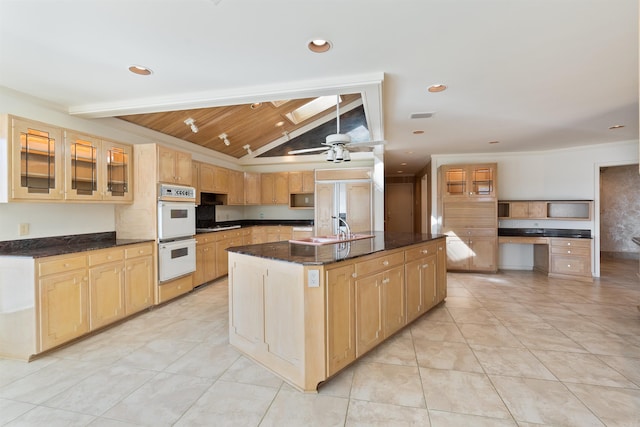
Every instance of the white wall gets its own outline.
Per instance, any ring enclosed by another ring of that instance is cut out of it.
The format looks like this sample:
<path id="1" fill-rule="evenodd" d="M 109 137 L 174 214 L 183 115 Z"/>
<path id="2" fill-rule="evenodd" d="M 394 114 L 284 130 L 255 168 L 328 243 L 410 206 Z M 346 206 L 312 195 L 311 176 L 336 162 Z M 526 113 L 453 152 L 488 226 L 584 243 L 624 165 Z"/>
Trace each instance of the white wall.
<path id="1" fill-rule="evenodd" d="M 621 142 L 544 151 L 513 153 L 438 155 L 432 155 L 432 176 L 437 177 L 438 166 L 448 164 L 481 163 L 497 163 L 498 189 L 498 199 L 581 199 L 594 200 L 594 214 L 591 221 L 524 220 L 514 221 L 500 221 L 502 227 L 532 227 L 555 228 L 590 229 L 594 238 L 594 246 L 592 264 L 594 275 L 599 276 L 599 196 L 599 166 L 604 165 L 628 164 L 638 162 L 638 141 Z M 532 256 L 533 252 L 529 245 L 506 245 L 502 249 L 498 268 L 513 268 L 530 269 L 533 264 Z M 432 232 L 438 232 L 439 217 L 441 213 L 437 211 L 438 182 L 435 178 L 432 183 Z"/>

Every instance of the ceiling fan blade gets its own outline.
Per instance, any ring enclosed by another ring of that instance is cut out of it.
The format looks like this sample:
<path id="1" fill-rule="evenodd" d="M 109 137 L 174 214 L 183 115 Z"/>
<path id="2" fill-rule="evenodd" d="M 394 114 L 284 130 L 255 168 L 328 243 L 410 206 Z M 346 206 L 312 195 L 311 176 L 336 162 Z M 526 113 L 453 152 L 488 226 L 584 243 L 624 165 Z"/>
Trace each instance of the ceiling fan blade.
<path id="1" fill-rule="evenodd" d="M 372 141 L 356 142 L 352 142 L 344 145 L 348 148 L 355 147 L 370 147 L 378 145 L 385 145 L 388 143 L 387 142 L 383 140 L 380 140 L 376 141 Z"/>
<path id="2" fill-rule="evenodd" d="M 305 149 L 293 150 L 288 152 L 289 155 L 299 154 L 311 152 L 320 151 L 325 151 L 331 148 L 329 147 L 316 147 L 314 148 L 309 148 Z"/>

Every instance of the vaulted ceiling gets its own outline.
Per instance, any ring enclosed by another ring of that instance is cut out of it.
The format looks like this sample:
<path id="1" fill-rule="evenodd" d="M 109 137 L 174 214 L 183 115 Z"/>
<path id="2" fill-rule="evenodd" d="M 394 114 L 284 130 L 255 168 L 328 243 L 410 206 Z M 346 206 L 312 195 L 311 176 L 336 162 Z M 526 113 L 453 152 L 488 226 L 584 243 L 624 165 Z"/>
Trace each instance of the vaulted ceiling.
<path id="1" fill-rule="evenodd" d="M 255 148 L 276 137 L 262 148 L 267 151 L 301 136 L 329 119 L 326 115 L 289 132 L 288 138 L 267 119 L 264 131 L 250 116 L 224 126 L 214 119 L 254 103 L 287 100 L 297 104 L 319 96 L 359 94 L 371 140 L 386 140 L 384 156 L 386 175 L 416 173 L 436 154 L 483 153 L 544 150 L 638 139 L 638 0 L 353 0 L 347 1 L 325 0 L 130 0 L 125 3 L 112 0 L 0 0 L 0 85 L 36 97 L 76 116 L 90 118 L 115 117 L 131 120 L 168 122 L 165 131 L 185 140 L 204 145 L 243 165 L 260 160 L 261 151 L 242 155 L 245 143 Z M 323 54 L 310 51 L 307 43 L 318 38 L 330 40 L 332 48 Z M 154 73 L 145 77 L 127 71 L 133 64 L 148 66 Z M 194 135 L 183 121 L 193 114 L 200 132 Z M 426 89 L 433 84 L 446 84 L 446 91 L 433 93 Z M 228 133 L 230 148 L 220 145 L 219 133 Z M 413 113 L 431 113 L 430 118 L 411 118 Z"/>

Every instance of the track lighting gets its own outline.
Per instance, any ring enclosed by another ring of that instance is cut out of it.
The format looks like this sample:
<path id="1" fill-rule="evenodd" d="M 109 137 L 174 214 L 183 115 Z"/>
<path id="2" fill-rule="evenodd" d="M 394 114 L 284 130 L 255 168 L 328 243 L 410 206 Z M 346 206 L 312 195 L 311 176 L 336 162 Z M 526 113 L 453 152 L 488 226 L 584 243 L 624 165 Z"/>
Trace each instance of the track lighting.
<path id="1" fill-rule="evenodd" d="M 192 132 L 194 133 L 198 133 L 199 129 L 198 128 L 195 124 L 195 119 L 194 119 L 190 117 L 183 122 L 188 126 L 190 126 Z"/>
<path id="2" fill-rule="evenodd" d="M 225 133 L 223 133 L 219 135 L 219 139 L 223 140 L 223 141 L 226 146 L 230 146 L 230 141 L 228 139 L 228 135 Z"/>
<path id="3" fill-rule="evenodd" d="M 247 150 L 248 155 L 251 155 L 252 153 L 252 151 L 250 147 L 250 144 L 247 144 L 243 146 L 243 149 Z"/>

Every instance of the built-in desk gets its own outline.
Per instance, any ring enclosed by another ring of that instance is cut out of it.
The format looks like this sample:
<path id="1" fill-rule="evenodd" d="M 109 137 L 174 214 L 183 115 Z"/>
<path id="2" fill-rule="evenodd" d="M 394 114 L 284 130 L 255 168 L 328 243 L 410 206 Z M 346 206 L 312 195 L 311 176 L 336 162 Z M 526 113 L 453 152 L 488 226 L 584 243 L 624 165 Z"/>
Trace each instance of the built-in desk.
<path id="1" fill-rule="evenodd" d="M 499 244 L 534 244 L 534 270 L 549 274 L 547 276 L 592 282 L 591 263 L 591 251 L 592 241 L 589 230 L 561 230 L 555 229 L 551 230 L 539 229 L 535 230 L 529 229 L 499 229 Z M 515 235 L 521 230 L 523 235 Z M 549 233 L 551 236 L 544 235 Z"/>

